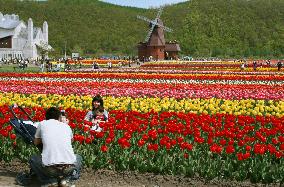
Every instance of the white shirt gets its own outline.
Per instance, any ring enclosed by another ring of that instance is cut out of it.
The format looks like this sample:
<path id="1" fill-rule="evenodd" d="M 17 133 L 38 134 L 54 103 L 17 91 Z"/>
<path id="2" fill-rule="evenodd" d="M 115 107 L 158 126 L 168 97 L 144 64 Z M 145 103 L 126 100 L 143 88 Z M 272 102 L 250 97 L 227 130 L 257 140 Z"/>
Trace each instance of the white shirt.
<path id="1" fill-rule="evenodd" d="M 76 160 L 76 157 L 73 150 L 71 142 L 73 137 L 72 131 L 70 127 L 66 124 L 58 121 L 59 120 L 49 119 L 51 120 L 42 121 L 38 126 L 35 136 L 35 138 L 41 138 L 43 145 L 42 158 L 42 162 L 44 166 L 46 166 L 58 164 L 74 164 Z"/>

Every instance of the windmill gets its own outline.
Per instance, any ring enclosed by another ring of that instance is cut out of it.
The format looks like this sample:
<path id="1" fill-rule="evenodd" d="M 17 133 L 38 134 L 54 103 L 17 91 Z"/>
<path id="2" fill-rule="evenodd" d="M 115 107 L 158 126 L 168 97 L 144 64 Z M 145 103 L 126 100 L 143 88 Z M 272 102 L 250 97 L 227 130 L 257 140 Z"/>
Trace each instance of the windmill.
<path id="1" fill-rule="evenodd" d="M 158 29 L 159 27 L 168 32 L 173 32 L 173 30 L 163 25 L 163 24 L 160 18 L 161 14 L 162 14 L 163 8 L 161 7 L 158 11 L 157 15 L 155 19 L 151 20 L 143 16 L 138 15 L 137 18 L 145 21 L 149 23 L 150 23 L 150 28 L 146 37 L 145 40 L 146 43 L 150 41 L 149 40 L 151 36 L 153 33 L 154 29 Z"/>
<path id="2" fill-rule="evenodd" d="M 163 10 L 162 6 L 158 11 L 157 16 L 152 20 L 147 18 L 143 16 L 138 15 L 137 18 L 141 20 L 145 21 L 149 23 L 149 30 L 146 36 L 145 40 L 138 45 L 138 55 L 140 60 L 145 60 L 145 56 L 147 58 L 151 57 L 155 60 L 164 60 L 168 53 L 165 49 L 167 48 L 167 44 L 166 44 L 164 35 L 164 31 L 171 32 L 173 32 L 173 30 L 165 26 L 160 18 Z"/>

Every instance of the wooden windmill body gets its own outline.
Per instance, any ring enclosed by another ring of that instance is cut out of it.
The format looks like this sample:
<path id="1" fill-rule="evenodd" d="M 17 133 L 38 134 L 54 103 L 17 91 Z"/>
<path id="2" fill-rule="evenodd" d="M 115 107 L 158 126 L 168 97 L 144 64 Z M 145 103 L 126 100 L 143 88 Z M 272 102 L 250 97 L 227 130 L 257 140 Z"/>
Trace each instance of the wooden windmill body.
<path id="1" fill-rule="evenodd" d="M 144 42 L 140 42 L 138 45 L 138 56 L 140 60 L 150 59 L 155 60 L 163 60 L 169 57 L 169 54 L 172 55 L 176 56 L 177 52 L 181 50 L 180 49 L 179 45 L 177 45 L 173 46 L 172 43 L 166 43 L 164 35 L 164 31 L 172 32 L 172 29 L 169 28 L 164 26 L 162 21 L 160 18 L 160 16 L 162 12 L 162 8 L 160 8 L 156 17 L 153 21 L 145 17 L 141 16 L 137 16 L 137 18 L 141 19 L 150 23 L 149 25 L 150 27 L 149 31 L 146 37 Z M 167 49 L 169 49 L 172 51 L 167 51 Z M 177 48 L 174 47 L 177 46 Z"/>

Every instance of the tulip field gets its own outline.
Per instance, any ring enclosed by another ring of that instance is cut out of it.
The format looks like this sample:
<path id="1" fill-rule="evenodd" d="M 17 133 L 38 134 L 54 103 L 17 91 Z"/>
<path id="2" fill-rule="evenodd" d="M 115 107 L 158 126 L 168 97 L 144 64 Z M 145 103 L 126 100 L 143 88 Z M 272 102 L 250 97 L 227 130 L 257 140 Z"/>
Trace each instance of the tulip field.
<path id="1" fill-rule="evenodd" d="M 83 69 L 79 72 L 43 73 L 0 73 L 0 160 L 10 162 L 16 159 L 26 162 L 32 154 L 39 151 L 34 147 L 23 143 L 17 136 L 9 123 L 11 116 L 8 106 L 16 103 L 24 107 L 36 122 L 45 119 L 45 109 L 53 105 L 66 110 L 74 136 L 73 144 L 75 152 L 83 156 L 85 167 L 97 169 L 102 168 L 114 170 L 126 170 L 193 177 L 199 176 L 207 180 L 220 179 L 269 183 L 283 182 L 284 176 L 284 70 L 278 71 L 276 67 L 263 65 L 254 72 L 250 64 L 247 69 L 241 71 L 239 62 L 165 62 L 147 62 L 138 68 L 123 68 L 108 70 L 104 69 L 94 70 Z M 104 106 L 109 112 L 109 121 L 101 124 L 103 132 L 97 132 L 90 130 L 92 124 L 84 120 L 85 115 L 91 107 L 92 97 L 99 94 L 104 98 Z"/>

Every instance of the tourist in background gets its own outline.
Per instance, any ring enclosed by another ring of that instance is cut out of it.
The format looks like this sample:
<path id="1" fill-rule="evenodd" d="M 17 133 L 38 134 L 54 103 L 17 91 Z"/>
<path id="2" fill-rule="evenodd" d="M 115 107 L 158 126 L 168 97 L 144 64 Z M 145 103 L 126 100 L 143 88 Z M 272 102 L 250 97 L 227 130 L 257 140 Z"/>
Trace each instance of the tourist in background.
<path id="1" fill-rule="evenodd" d="M 255 61 L 253 61 L 253 68 L 255 72 L 257 68 L 257 62 Z"/>
<path id="2" fill-rule="evenodd" d="M 242 71 L 243 70 L 245 69 L 245 63 L 243 62 L 240 67 Z"/>
<path id="3" fill-rule="evenodd" d="M 279 60 L 277 64 L 278 71 L 281 71 L 282 64 L 283 63 Z"/>
<path id="4" fill-rule="evenodd" d="M 40 68 L 41 72 L 44 72 L 44 65 L 45 67 L 43 60 L 40 65 Z"/>

